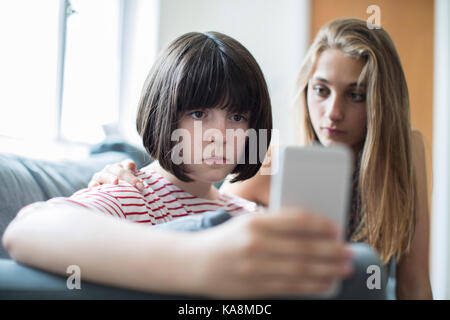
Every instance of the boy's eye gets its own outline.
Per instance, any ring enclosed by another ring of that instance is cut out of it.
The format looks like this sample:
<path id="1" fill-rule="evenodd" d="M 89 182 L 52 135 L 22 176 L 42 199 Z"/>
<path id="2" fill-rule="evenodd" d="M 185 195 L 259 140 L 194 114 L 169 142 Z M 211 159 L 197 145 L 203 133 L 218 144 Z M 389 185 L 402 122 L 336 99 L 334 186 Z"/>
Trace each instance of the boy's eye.
<path id="1" fill-rule="evenodd" d="M 188 114 L 194 119 L 199 120 L 204 118 L 206 114 L 205 112 L 201 111 L 195 111 Z"/>
<path id="2" fill-rule="evenodd" d="M 248 120 L 245 117 L 239 114 L 235 114 L 233 115 L 229 118 L 233 121 L 238 122 L 242 122 Z"/>

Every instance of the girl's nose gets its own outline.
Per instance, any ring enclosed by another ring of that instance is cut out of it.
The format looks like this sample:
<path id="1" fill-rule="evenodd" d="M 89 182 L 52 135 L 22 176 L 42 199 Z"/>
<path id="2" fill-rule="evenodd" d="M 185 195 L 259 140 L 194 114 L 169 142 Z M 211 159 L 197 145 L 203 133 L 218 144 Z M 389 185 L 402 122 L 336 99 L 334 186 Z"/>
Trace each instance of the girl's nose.
<path id="1" fill-rule="evenodd" d="M 326 115 L 331 121 L 336 122 L 341 121 L 343 120 L 345 115 L 344 112 L 344 106 L 339 96 L 335 95 L 332 99 L 329 100 L 329 105 L 327 106 Z"/>

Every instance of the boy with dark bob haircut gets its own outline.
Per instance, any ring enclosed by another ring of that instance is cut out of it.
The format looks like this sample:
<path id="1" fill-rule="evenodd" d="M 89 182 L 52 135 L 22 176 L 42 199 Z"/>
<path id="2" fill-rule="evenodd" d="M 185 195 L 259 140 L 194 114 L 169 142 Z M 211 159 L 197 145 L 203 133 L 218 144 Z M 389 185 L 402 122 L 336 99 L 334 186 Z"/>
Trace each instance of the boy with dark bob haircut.
<path id="1" fill-rule="evenodd" d="M 220 106 L 232 113 L 249 114 L 249 127 L 257 132 L 264 128 L 267 132 L 266 146 L 270 145 L 272 124 L 271 103 L 266 83 L 261 69 L 249 51 L 234 39 L 218 32 L 210 32 L 202 33 L 192 32 L 181 36 L 170 45 L 156 61 L 145 82 L 140 101 L 137 119 L 137 129 L 141 136 L 145 147 L 152 158 L 158 160 L 162 168 L 170 172 L 183 181 L 193 181 L 186 176 L 185 169 L 174 164 L 170 156 L 175 143 L 170 139 L 172 132 L 177 129 L 180 118 L 187 111 L 198 109 L 208 109 Z M 257 157 L 257 164 L 238 164 L 232 172 L 238 174 L 232 181 L 240 181 L 248 179 L 255 175 L 261 166 L 264 159 Z M 255 145 L 255 151 L 260 155 L 260 135 L 257 135 L 256 141 L 252 141 Z M 246 160 L 250 157 L 250 149 L 247 141 L 245 149 Z M 265 154 L 266 150 L 262 150 L 261 154 Z"/>

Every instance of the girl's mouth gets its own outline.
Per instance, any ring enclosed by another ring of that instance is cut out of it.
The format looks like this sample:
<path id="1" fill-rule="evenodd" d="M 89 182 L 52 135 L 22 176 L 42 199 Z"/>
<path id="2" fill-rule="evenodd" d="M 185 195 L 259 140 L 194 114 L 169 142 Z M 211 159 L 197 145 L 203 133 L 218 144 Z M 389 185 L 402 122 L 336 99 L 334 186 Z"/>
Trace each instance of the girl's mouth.
<path id="1" fill-rule="evenodd" d="M 322 127 L 323 130 L 330 135 L 340 135 L 345 133 L 344 131 L 333 128 L 327 127 Z"/>

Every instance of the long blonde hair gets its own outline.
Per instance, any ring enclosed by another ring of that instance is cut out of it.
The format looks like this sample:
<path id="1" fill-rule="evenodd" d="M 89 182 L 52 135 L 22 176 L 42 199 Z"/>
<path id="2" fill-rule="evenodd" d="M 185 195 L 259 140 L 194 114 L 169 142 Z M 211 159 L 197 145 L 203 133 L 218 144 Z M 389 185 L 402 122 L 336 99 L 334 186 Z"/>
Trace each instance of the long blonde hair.
<path id="1" fill-rule="evenodd" d="M 356 19 L 336 19 L 324 25 L 318 33 L 306 56 L 299 73 L 296 85 L 295 107 L 299 112 L 299 143 L 304 146 L 317 141 L 307 108 L 307 92 L 308 82 L 313 73 L 317 59 L 322 52 L 328 49 L 340 49 L 345 55 L 366 61 L 357 83 L 366 83 L 367 132 L 360 162 L 357 190 L 361 197 L 360 215 L 361 220 L 350 240 L 366 242 L 377 250 L 383 262 L 387 263 L 395 253 L 398 259 L 409 251 L 415 228 L 416 184 L 411 151 L 411 134 L 409 96 L 406 81 L 399 57 L 392 40 L 384 29 L 369 29 L 365 21 Z"/>

